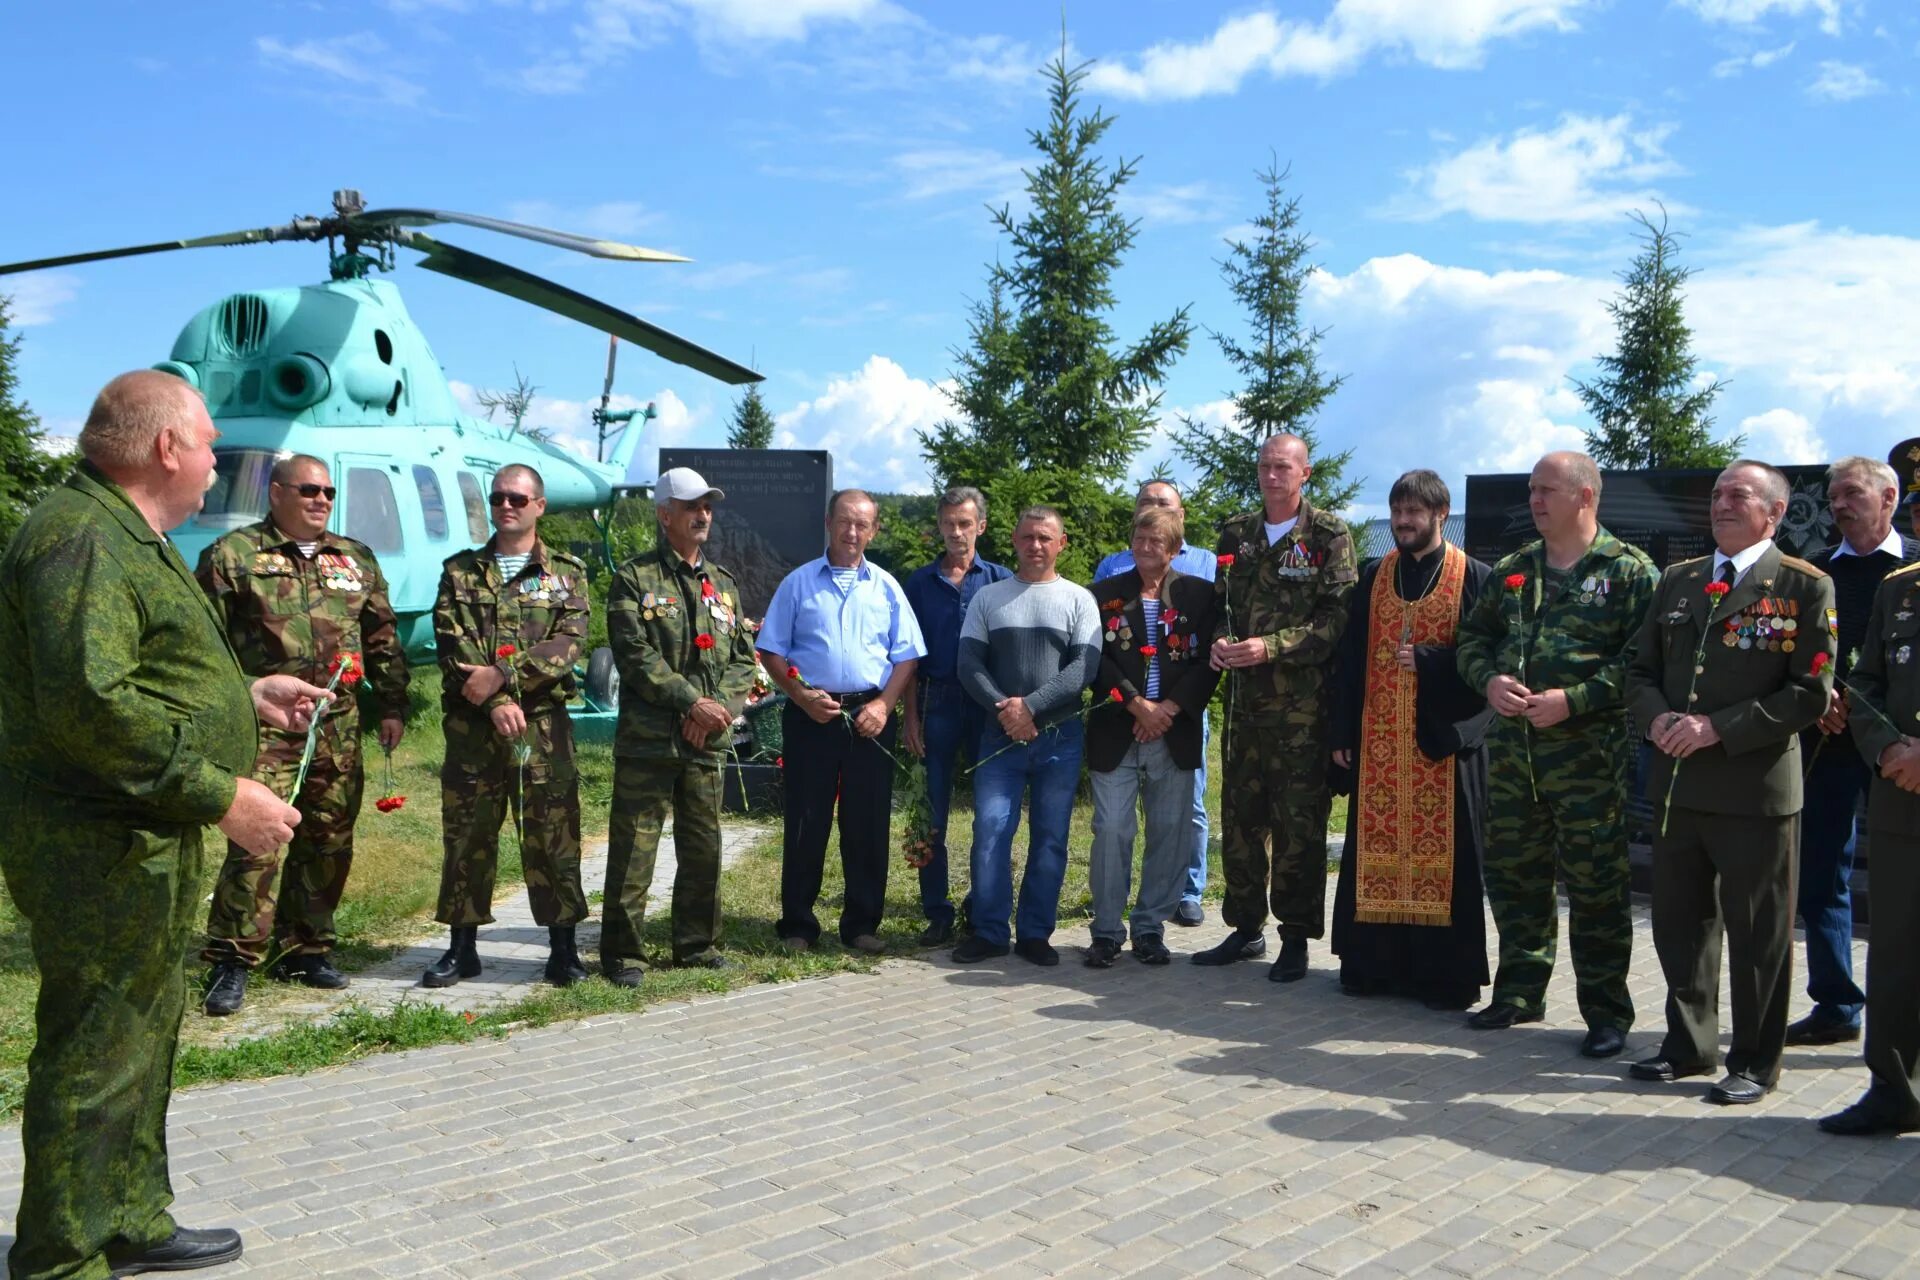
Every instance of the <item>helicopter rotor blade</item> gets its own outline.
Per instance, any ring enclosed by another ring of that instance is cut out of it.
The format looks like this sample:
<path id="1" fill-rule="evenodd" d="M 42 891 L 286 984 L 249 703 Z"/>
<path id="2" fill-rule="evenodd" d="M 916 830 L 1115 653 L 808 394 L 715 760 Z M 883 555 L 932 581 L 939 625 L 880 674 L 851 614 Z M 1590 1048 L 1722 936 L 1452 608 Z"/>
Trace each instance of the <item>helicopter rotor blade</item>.
<path id="1" fill-rule="evenodd" d="M 604 412 L 609 402 L 614 382 L 618 343 L 618 336 L 609 334 L 609 349 L 606 373 L 601 403 Z"/>
<path id="2" fill-rule="evenodd" d="M 763 381 L 763 375 L 615 307 L 509 265 L 414 232 L 401 231 L 398 241 L 427 255 L 418 264 L 428 270 L 479 285 L 577 321 L 630 342 L 668 360 L 735 386 Z"/>
<path id="3" fill-rule="evenodd" d="M 303 218 L 282 226 L 232 232 L 202 237 L 90 252 L 9 264 L 0 264 L 0 275 L 54 268 L 82 263 L 185 249 L 297 240 L 315 240 L 322 237 L 321 224 L 317 219 Z"/>
<path id="4" fill-rule="evenodd" d="M 364 212 L 353 216 L 356 223 L 377 223 L 395 227 L 423 227 L 442 223 L 463 225 L 513 236 L 605 259 L 654 262 L 690 262 L 685 256 L 609 240 L 596 239 L 478 215 L 430 209 L 397 208 Z"/>

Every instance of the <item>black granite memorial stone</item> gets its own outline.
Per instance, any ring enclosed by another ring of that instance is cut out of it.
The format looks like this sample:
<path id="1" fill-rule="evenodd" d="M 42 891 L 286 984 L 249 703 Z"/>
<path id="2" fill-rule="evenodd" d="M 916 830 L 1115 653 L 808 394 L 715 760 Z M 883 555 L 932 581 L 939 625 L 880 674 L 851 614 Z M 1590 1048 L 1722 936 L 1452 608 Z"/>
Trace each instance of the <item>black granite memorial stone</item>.
<path id="1" fill-rule="evenodd" d="M 706 549 L 707 556 L 733 574 L 741 592 L 741 606 L 748 618 L 761 618 L 778 583 L 795 567 L 824 554 L 826 502 L 833 489 L 831 455 L 827 451 L 665 448 L 660 451 L 659 468 L 690 467 L 726 494 L 726 499 L 717 505 L 714 528 Z"/>

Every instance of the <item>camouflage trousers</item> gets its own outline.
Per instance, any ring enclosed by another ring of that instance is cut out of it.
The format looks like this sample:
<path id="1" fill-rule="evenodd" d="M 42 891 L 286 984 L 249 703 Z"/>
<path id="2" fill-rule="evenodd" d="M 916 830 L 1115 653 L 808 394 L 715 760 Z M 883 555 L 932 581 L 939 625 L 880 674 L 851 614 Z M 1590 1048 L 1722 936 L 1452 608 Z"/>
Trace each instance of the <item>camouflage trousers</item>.
<path id="1" fill-rule="evenodd" d="M 1270 908 L 1282 937 L 1321 938 L 1324 928 L 1327 863 L 1326 833 L 1331 800 L 1327 779 L 1328 759 L 1324 722 L 1317 718 L 1306 724 L 1257 724 L 1231 719 L 1223 746 L 1225 769 L 1223 793 L 1223 862 L 1227 886 L 1221 918 L 1238 932 L 1263 932 Z"/>
<path id="2" fill-rule="evenodd" d="M 449 708 L 445 715 L 446 755 L 442 770 L 443 865 L 436 920 L 457 927 L 492 923 L 491 902 L 497 873 L 500 828 L 511 815 L 519 833 L 522 868 L 534 920 L 541 925 L 572 925 L 586 918 L 587 908 L 580 875 L 580 811 L 570 718 L 562 710 L 530 715 L 521 740 L 502 739 L 484 715 Z M 516 760 L 516 743 L 525 741 L 531 751 L 523 765 Z"/>
<path id="3" fill-rule="evenodd" d="M 353 856 L 353 833 L 362 802 L 363 769 L 357 716 L 339 716 L 326 722 L 299 797 L 292 795 L 305 735 L 266 734 L 251 776 L 297 808 L 303 817 L 282 857 L 279 850 L 260 856 L 230 843 L 212 898 L 203 957 L 211 964 L 237 962 L 255 969 L 271 956 L 294 953 L 325 954 L 337 943 L 334 916 L 344 891 Z"/>
<path id="4" fill-rule="evenodd" d="M 1627 985 L 1633 935 L 1625 807 L 1629 747 L 1622 728 L 1587 734 L 1531 733 L 1531 781 L 1522 726 L 1510 721 L 1496 724 L 1489 750 L 1489 811 L 1484 866 L 1486 892 L 1499 935 L 1499 962 L 1490 1001 L 1510 1003 L 1528 1011 L 1542 1011 L 1556 956 L 1558 925 L 1556 877 L 1564 883 L 1570 909 L 1568 933 L 1580 1009 L 1589 1027 L 1611 1026 L 1624 1031 L 1633 1026 L 1634 1009 Z"/>
<path id="5" fill-rule="evenodd" d="M 641 932 L 663 824 L 670 810 L 674 826 L 675 871 L 671 913 L 673 959 L 680 963 L 711 951 L 721 936 L 720 878 L 722 769 L 705 763 L 671 759 L 642 759 L 616 758 L 602 918 L 601 963 L 609 974 L 641 958 Z"/>
<path id="6" fill-rule="evenodd" d="M 8 1274 L 20 1278 L 78 1277 L 103 1280 L 110 1275 L 103 1251 L 113 1242 L 142 1246 L 166 1240 L 175 1227 L 164 1134 L 174 1057 L 186 997 L 182 961 L 199 921 L 198 890 L 204 839 L 201 827 L 141 828 L 99 819 L 72 801 L 22 789 L 17 778 L 0 781 L 0 861 L 16 907 L 28 923 L 40 985 L 21 1126 L 25 1169 Z"/>

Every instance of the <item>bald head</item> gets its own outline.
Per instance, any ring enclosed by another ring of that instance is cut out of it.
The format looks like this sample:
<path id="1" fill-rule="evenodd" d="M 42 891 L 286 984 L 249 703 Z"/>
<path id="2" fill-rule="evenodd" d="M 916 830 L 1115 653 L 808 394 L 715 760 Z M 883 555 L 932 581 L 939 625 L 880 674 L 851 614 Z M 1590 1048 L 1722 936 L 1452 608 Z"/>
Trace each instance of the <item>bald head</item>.
<path id="1" fill-rule="evenodd" d="M 1289 433 L 1280 433 L 1267 438 L 1260 447 L 1257 466 L 1265 519 L 1270 523 L 1279 523 L 1298 516 L 1304 487 L 1312 472 L 1307 446 L 1302 437 Z"/>
<path id="2" fill-rule="evenodd" d="M 1534 467 L 1529 482 L 1530 511 L 1537 529 L 1548 545 L 1549 554 L 1567 552 L 1590 545 L 1598 532 L 1597 510 L 1601 481 L 1597 466 L 1588 455 L 1567 451 L 1545 454 Z"/>
<path id="3" fill-rule="evenodd" d="M 163 432 L 185 433 L 207 418 L 204 403 L 198 391 L 176 376 L 151 370 L 139 370 L 116 376 L 98 394 L 78 439 L 83 456 L 103 472 L 116 476 L 154 465 L 157 445 Z"/>

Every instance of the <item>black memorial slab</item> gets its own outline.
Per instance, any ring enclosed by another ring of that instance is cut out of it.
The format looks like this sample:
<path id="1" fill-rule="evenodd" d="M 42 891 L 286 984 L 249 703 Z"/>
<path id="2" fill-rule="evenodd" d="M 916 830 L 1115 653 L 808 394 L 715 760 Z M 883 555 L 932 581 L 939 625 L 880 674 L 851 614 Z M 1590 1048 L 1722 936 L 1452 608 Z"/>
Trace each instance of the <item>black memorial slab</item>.
<path id="1" fill-rule="evenodd" d="M 667 448 L 660 450 L 660 470 L 689 466 L 727 495 L 717 506 L 715 525 L 705 553 L 734 576 L 740 588 L 742 608 L 748 617 L 761 618 L 776 586 L 793 568 L 824 553 L 826 502 L 833 489 L 831 455 L 827 451 Z"/>

